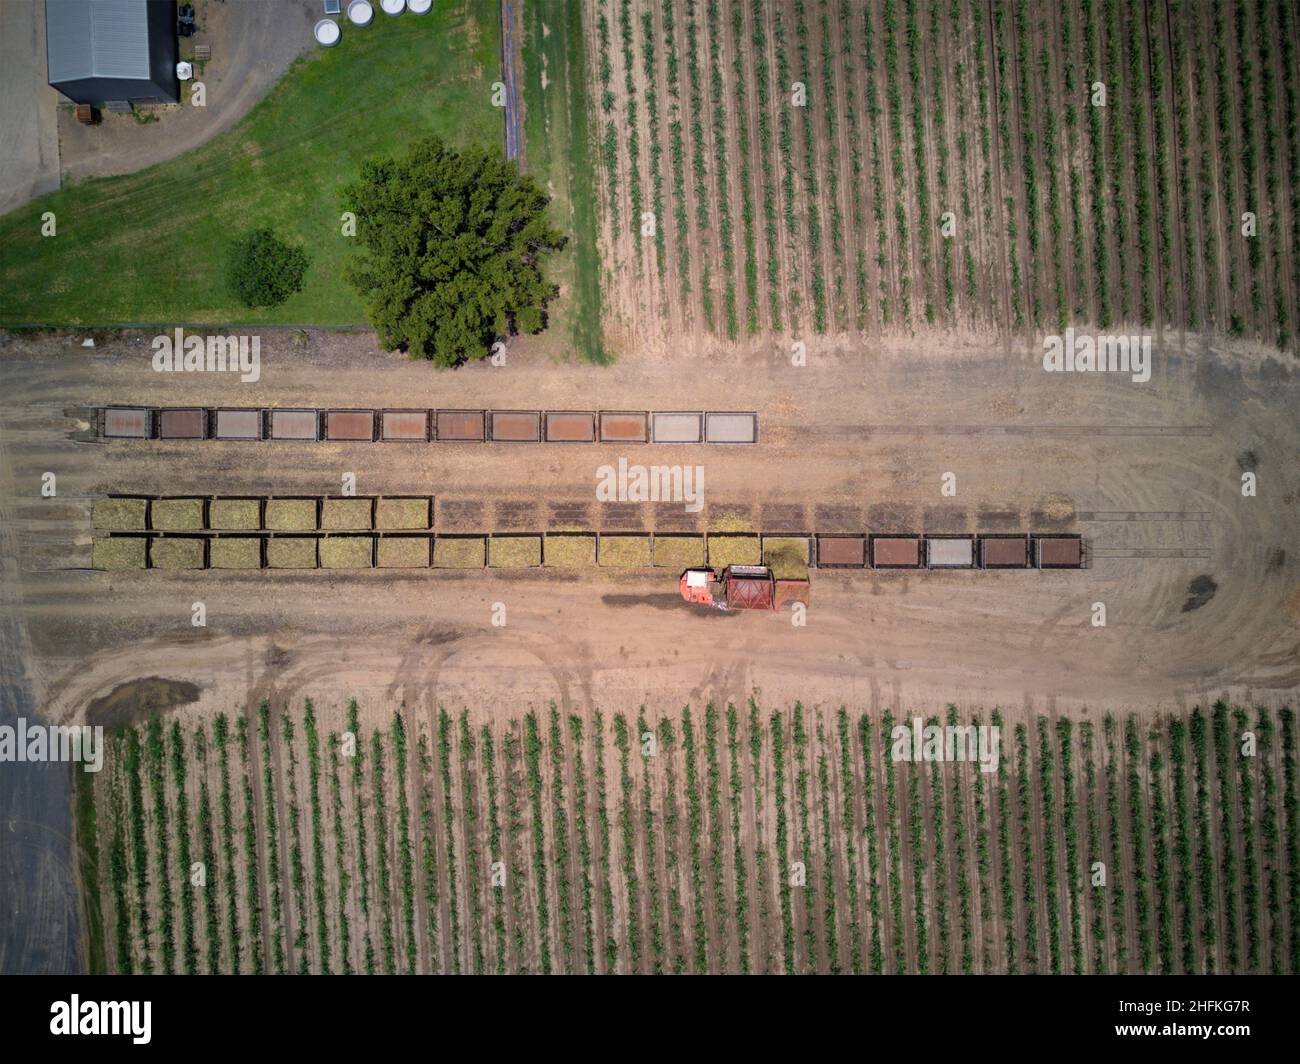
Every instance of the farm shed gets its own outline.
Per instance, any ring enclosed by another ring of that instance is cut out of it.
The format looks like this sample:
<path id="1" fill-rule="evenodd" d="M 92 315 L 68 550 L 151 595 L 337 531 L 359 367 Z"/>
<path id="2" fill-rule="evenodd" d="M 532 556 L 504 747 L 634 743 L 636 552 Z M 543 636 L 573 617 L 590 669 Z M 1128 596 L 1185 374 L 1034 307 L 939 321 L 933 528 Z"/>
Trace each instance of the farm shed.
<path id="1" fill-rule="evenodd" d="M 116 101 L 143 104 L 178 102 L 176 15 L 175 0 L 46 0 L 48 83 L 75 103 L 97 105 Z"/>

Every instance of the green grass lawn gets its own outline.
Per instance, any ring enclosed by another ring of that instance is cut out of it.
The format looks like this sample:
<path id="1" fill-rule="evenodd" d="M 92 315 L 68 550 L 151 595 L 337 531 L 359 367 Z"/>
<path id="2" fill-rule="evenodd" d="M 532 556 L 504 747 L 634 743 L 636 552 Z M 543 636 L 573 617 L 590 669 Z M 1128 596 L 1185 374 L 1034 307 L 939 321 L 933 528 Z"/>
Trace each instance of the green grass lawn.
<path id="1" fill-rule="evenodd" d="M 611 359 L 602 342 L 600 270 L 598 243 L 599 217 L 595 206 L 597 162 L 593 154 L 582 19 L 583 4 L 575 0 L 562 2 L 531 2 L 524 4 L 524 51 L 525 137 L 527 168 L 553 196 L 552 210 L 556 225 L 571 238 L 565 250 L 554 258 L 549 274 L 561 286 L 562 298 L 550 309 L 551 327 L 566 332 L 572 351 L 589 362 L 604 363 Z"/>
<path id="2" fill-rule="evenodd" d="M 34 201 L 0 219 L 0 324 L 75 325 L 242 323 L 364 325 L 363 306 L 341 275 L 353 242 L 341 235 L 339 189 L 358 175 L 361 162 L 375 155 L 400 154 L 411 140 L 435 132 L 454 145 L 501 145 L 503 117 L 491 101 L 492 83 L 499 79 L 499 22 L 495 0 L 463 0 L 452 8 L 441 1 L 424 17 L 378 18 L 364 31 L 345 25 L 341 43 L 333 49 L 316 49 L 299 60 L 271 93 L 231 130 L 183 156 L 132 175 L 86 181 Z M 250 311 L 226 291 L 225 266 L 228 244 L 237 233 L 267 225 L 286 241 L 303 243 L 311 259 L 303 291 L 273 310 Z M 59 235 L 41 238 L 41 214 L 54 211 Z M 157 135 L 166 136 L 165 119 Z"/>

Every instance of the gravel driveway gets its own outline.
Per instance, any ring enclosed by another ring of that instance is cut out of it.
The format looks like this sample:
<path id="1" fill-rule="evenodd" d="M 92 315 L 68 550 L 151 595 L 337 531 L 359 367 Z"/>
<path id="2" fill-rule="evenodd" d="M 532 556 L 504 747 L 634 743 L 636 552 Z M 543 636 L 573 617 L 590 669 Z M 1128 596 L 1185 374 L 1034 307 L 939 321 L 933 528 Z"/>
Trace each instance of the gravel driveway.
<path id="1" fill-rule="evenodd" d="M 58 93 L 47 85 L 44 0 L 4 0 L 0 5 L 0 101 L 0 142 L 5 148 L 0 153 L 0 215 L 36 197 L 59 187 L 59 148 L 56 117 Z"/>

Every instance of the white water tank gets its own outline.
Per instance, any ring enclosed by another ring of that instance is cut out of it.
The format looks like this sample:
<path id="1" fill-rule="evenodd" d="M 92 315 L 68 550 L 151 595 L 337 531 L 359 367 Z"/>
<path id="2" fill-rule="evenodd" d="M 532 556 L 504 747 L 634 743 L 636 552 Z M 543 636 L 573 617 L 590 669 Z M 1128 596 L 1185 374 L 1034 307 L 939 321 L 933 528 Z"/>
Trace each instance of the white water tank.
<path id="1" fill-rule="evenodd" d="M 432 0 L 407 0 L 407 7 L 413 14 L 422 15 L 426 14 L 430 11 L 432 4 Z"/>
<path id="2" fill-rule="evenodd" d="M 319 45 L 331 47 L 337 44 L 340 39 L 341 33 L 338 25 L 333 19 L 325 18 L 316 23 L 314 29 L 314 36 Z"/>
<path id="3" fill-rule="evenodd" d="M 406 6 L 406 0 L 380 0 L 381 9 L 388 15 L 393 16 L 400 15 Z"/>
<path id="4" fill-rule="evenodd" d="M 351 0 L 347 8 L 348 19 L 356 26 L 367 26 L 373 19 L 373 9 L 368 0 Z"/>

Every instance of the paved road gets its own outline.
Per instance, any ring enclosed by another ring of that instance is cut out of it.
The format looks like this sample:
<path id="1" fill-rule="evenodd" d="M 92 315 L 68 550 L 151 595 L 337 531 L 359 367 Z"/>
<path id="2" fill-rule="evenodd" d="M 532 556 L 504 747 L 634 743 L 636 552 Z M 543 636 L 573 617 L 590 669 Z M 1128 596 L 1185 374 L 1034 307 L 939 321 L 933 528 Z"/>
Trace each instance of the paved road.
<path id="1" fill-rule="evenodd" d="M 67 973 L 79 969 L 77 903 L 72 863 L 70 788 L 66 766 L 4 763 L 0 767 L 0 973 Z M 56 92 L 46 84 L 44 0 L 0 0 L 0 189 L 0 214 L 60 186 Z M 22 629 L 15 603 L 0 593 L 0 724 L 13 725 L 20 716 L 32 720 L 36 715 L 22 657 Z M 0 533 L 0 541 L 12 547 L 8 533 Z"/>
<path id="2" fill-rule="evenodd" d="M 80 971 L 79 922 L 73 852 L 70 772 L 64 764 L 0 762 L 0 974 L 47 974 L 70 973 Z M 34 723 L 38 716 L 25 662 L 27 639 L 21 612 L 22 591 L 14 576 L 11 551 L 16 549 L 9 495 L 0 500 L 0 568 L 7 578 L 0 582 L 0 725 L 15 726 L 20 717 Z M 8 466 L 9 450 L 0 438 L 0 467 Z M 0 9 L 10 7 L 8 0 L 0 0 Z"/>
<path id="3" fill-rule="evenodd" d="M 46 54 L 44 0 L 0 0 L 0 143 L 4 146 L 0 153 L 0 214 L 6 213 L 36 197 L 59 187 L 60 181 L 57 121 L 57 92 L 46 83 Z"/>

